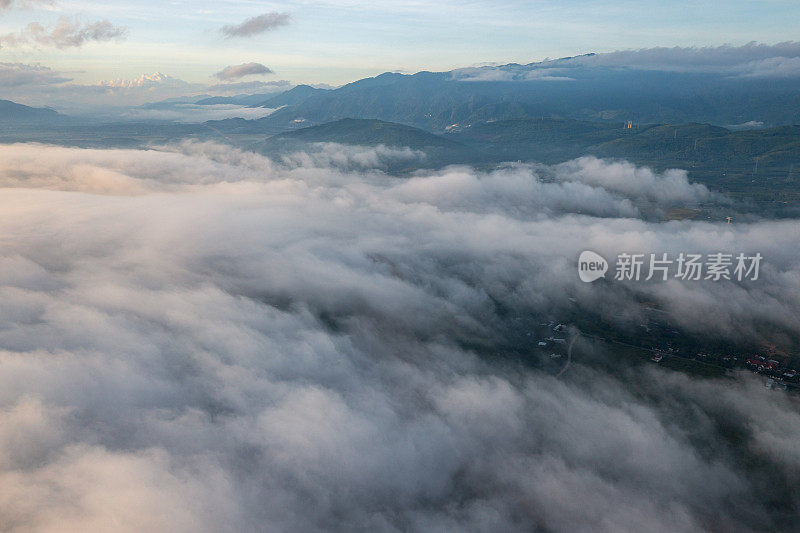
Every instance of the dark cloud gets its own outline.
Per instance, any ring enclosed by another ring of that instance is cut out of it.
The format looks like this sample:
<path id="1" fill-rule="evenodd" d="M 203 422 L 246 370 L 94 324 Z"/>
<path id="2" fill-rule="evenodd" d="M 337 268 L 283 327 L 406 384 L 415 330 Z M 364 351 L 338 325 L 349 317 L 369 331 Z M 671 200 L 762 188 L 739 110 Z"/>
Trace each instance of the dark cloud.
<path id="1" fill-rule="evenodd" d="M 227 37 L 247 37 L 276 29 L 289 23 L 290 19 L 290 13 L 271 12 L 248 19 L 241 23 L 236 25 L 227 25 L 221 28 L 221 33 Z"/>
<path id="2" fill-rule="evenodd" d="M 220 80 L 233 80 L 252 75 L 256 75 L 273 74 L 274 72 L 269 68 L 262 64 L 253 62 L 243 64 L 230 66 L 228 66 L 213 75 Z"/>
<path id="3" fill-rule="evenodd" d="M 728 380 L 699 380 L 660 369 L 625 370 L 621 355 L 584 340 L 577 347 L 586 356 L 624 367 L 614 374 L 580 361 L 560 380 L 503 355 L 511 334 L 525 335 L 527 324 L 561 312 L 572 298 L 607 319 L 643 300 L 664 306 L 703 336 L 733 338 L 766 334 L 756 323 L 800 334 L 800 270 L 796 219 L 731 225 L 688 221 L 648 222 L 638 217 L 643 209 L 708 199 L 709 192 L 688 182 L 684 173 L 659 173 L 624 163 L 585 159 L 554 167 L 510 165 L 487 171 L 458 166 L 401 180 L 377 171 L 388 159 L 425 157 L 411 150 L 320 145 L 277 160 L 214 143 L 188 143 L 148 150 L 87 150 L 30 145 L 0 146 L 0 511 L 7 530 L 91 531 L 113 524 L 117 531 L 371 530 L 376 531 L 703 531 L 790 530 L 798 510 L 800 406 L 796 397 L 769 391 L 748 375 Z M 666 284 L 618 290 L 579 282 L 573 261 L 587 247 L 609 256 L 619 250 L 759 250 L 768 258 L 761 283 L 744 286 L 729 283 Z"/>
<path id="4" fill-rule="evenodd" d="M 25 45 L 52 46 L 58 48 L 80 47 L 88 42 L 101 42 L 122 39 L 127 35 L 127 29 L 113 25 L 110 21 L 105 20 L 89 23 L 84 23 L 62 16 L 53 27 L 47 28 L 37 22 L 30 23 L 25 30 L 0 36 L 0 46 L 11 47 Z"/>

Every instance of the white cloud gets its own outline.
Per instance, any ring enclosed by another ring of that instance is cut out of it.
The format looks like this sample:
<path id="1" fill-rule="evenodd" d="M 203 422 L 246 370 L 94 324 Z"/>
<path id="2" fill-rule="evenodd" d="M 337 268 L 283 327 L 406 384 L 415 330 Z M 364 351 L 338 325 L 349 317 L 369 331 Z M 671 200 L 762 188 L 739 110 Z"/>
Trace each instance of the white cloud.
<path id="1" fill-rule="evenodd" d="M 783 57 L 774 57 L 748 63 L 741 66 L 739 75 L 743 77 L 770 78 L 787 78 L 800 77 L 800 57 L 793 57 L 789 58 Z"/>
<path id="2" fill-rule="evenodd" d="M 172 105 L 169 109 L 131 108 L 123 111 L 118 115 L 118 119 L 129 120 L 167 120 L 180 122 L 195 123 L 232 118 L 257 119 L 269 116 L 275 109 L 264 108 L 260 107 L 253 108 L 245 106 L 229 104 L 199 105 L 185 103 Z"/>
<path id="3" fill-rule="evenodd" d="M 688 179 L 688 174 L 685 170 L 671 169 L 660 175 L 645 167 L 639 167 L 627 161 L 607 161 L 591 157 L 582 157 L 556 166 L 555 174 L 557 179 L 566 182 L 577 182 L 600 187 L 606 190 L 622 194 L 628 197 L 658 202 L 666 204 L 693 205 L 720 197 L 713 195 L 703 184 L 691 184 Z"/>
<path id="4" fill-rule="evenodd" d="M 89 42 L 101 42 L 124 39 L 127 34 L 127 29 L 113 25 L 110 21 L 104 20 L 88 23 L 84 23 L 62 16 L 54 26 L 47 28 L 37 22 L 29 23 L 25 30 L 15 33 L 0 35 L 0 47 L 14 47 L 24 45 L 52 46 L 60 49 L 74 47 L 79 47 Z"/>

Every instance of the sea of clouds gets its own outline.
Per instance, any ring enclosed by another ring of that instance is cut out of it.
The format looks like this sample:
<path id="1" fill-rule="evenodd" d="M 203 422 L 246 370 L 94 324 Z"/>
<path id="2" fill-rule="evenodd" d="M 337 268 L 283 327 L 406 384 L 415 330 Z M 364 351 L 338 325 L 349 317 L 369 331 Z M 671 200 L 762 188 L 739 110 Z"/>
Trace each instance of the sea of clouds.
<path id="1" fill-rule="evenodd" d="M 714 339 L 795 343 L 800 332 L 800 234 L 797 220 L 763 220 L 733 225 L 697 220 L 654 222 L 645 215 L 722 199 L 678 170 L 659 173 L 624 162 L 584 158 L 552 167 L 514 164 L 484 171 L 458 166 L 397 178 L 382 171 L 389 162 L 425 157 L 411 150 L 323 145 L 273 159 L 218 143 L 186 143 L 146 150 L 94 150 L 27 144 L 0 146 L 0 518 L 4 531 L 712 531 L 790 529 L 800 506 L 800 402 L 792 395 L 769 391 L 756 379 L 703 380 L 655 368 L 610 373 L 578 359 L 561 379 L 495 354 L 525 324 L 559 316 L 576 305 L 608 318 L 637 311 L 633 301 L 653 301 L 687 331 Z M 585 248 L 612 257 L 620 252 L 760 252 L 765 258 L 759 282 L 582 284 L 574 263 Z M 615 361 L 613 350 L 579 341 L 585 360 Z"/>

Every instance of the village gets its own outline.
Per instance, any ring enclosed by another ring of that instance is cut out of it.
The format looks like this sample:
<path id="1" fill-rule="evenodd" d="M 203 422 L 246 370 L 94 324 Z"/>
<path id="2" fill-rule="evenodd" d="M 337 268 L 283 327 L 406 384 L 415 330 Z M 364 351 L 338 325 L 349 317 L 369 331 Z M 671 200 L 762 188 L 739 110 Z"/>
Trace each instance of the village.
<path id="1" fill-rule="evenodd" d="M 622 328 L 619 324 L 611 325 L 577 316 L 572 317 L 573 321 L 539 323 L 536 331 L 538 338 L 536 348 L 542 360 L 547 361 L 562 374 L 571 361 L 571 347 L 574 339 L 581 338 L 606 345 L 617 356 L 659 365 L 674 370 L 709 377 L 721 377 L 736 371 L 749 371 L 764 378 L 764 386 L 769 389 L 796 392 L 800 391 L 800 375 L 797 370 L 800 358 L 770 346 L 743 347 L 716 342 L 701 341 L 672 327 L 663 312 L 653 308 L 646 308 L 647 320 L 635 328 Z"/>

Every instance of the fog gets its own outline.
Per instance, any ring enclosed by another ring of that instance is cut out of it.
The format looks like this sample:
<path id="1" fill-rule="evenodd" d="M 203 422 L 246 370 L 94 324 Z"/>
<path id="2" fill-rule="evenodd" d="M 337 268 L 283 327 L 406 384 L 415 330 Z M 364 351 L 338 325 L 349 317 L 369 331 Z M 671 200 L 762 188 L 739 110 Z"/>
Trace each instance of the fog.
<path id="1" fill-rule="evenodd" d="M 657 368 L 602 370 L 617 360 L 613 349 L 581 339 L 572 369 L 560 378 L 502 353 L 529 325 L 578 308 L 610 320 L 648 300 L 671 313 L 677 325 L 708 339 L 795 342 L 800 332 L 800 237 L 796 220 L 761 220 L 745 224 L 657 220 L 668 208 L 725 200 L 676 170 L 659 173 L 623 162 L 585 158 L 552 167 L 516 164 L 485 170 L 457 166 L 398 179 L 383 172 L 389 161 L 426 158 L 413 150 L 320 145 L 275 160 L 218 143 L 186 143 L 143 150 L 87 150 L 29 144 L 0 147 L 0 512 L 10 531 L 155 531 L 471 530 L 667 531 L 787 529 L 798 508 L 800 418 L 797 397 L 767 390 L 754 378 L 704 380 Z M 580 283 L 575 260 L 587 248 L 610 258 L 621 252 L 761 252 L 764 262 L 758 282 Z"/>

